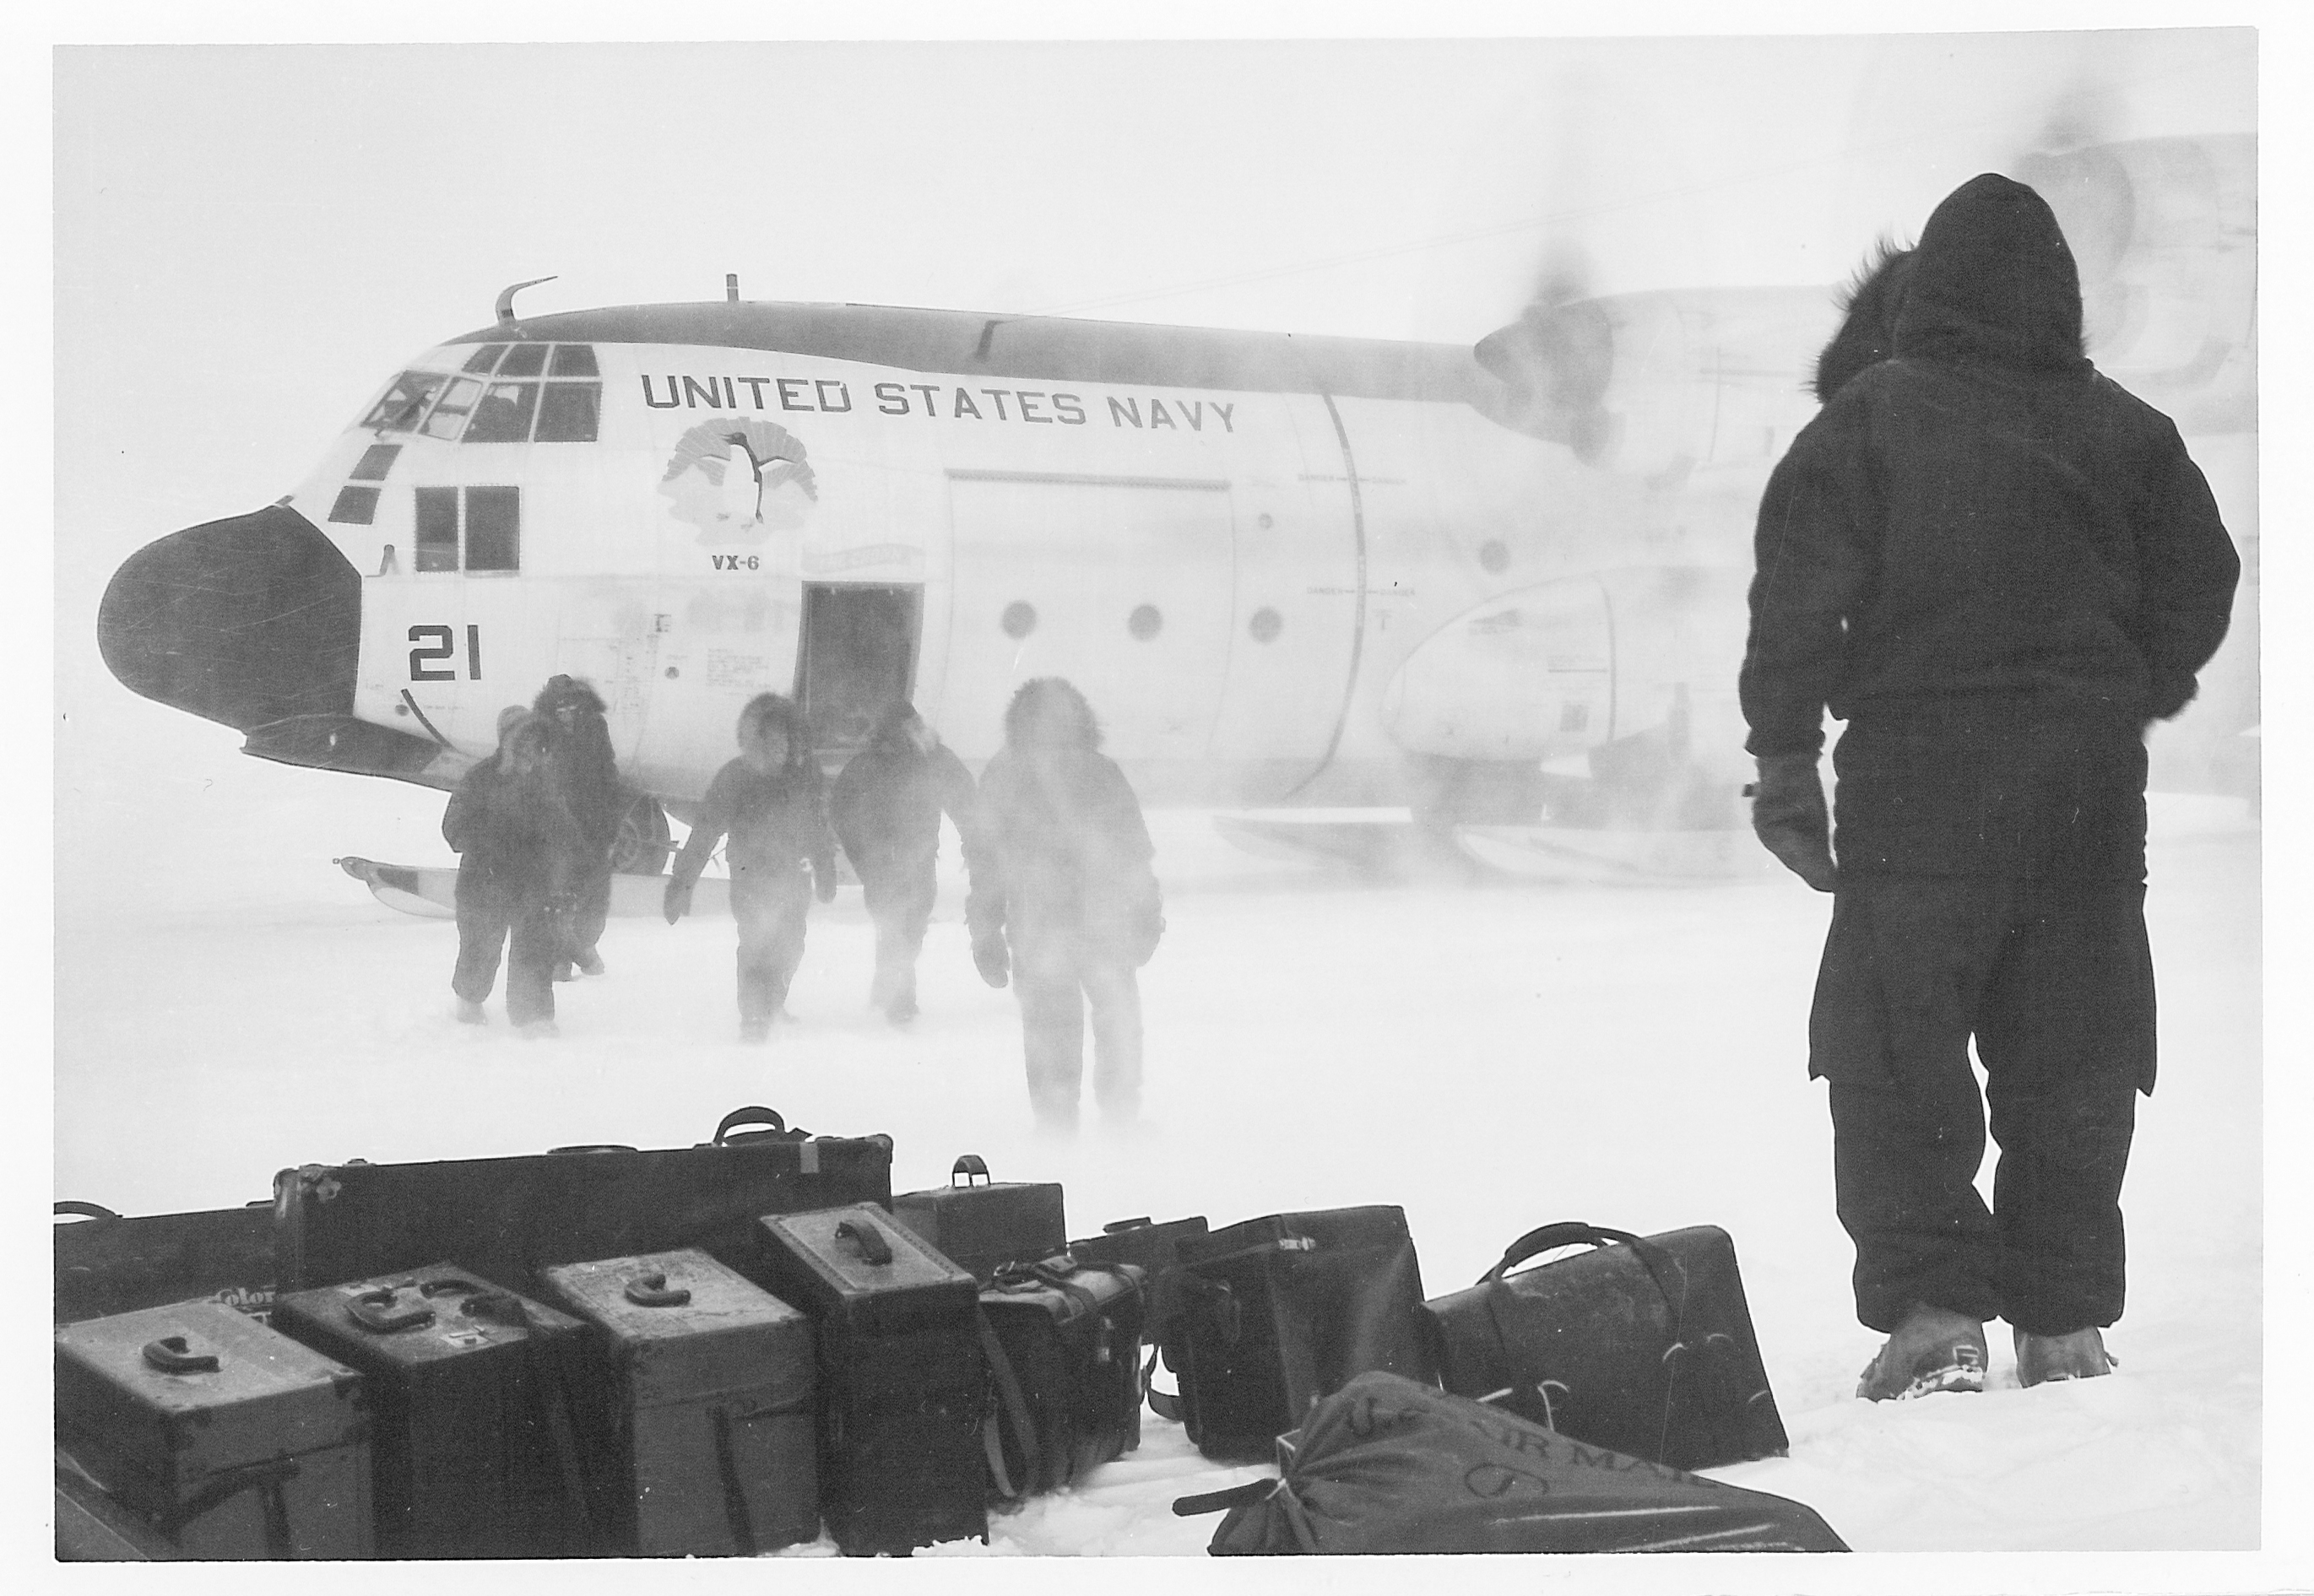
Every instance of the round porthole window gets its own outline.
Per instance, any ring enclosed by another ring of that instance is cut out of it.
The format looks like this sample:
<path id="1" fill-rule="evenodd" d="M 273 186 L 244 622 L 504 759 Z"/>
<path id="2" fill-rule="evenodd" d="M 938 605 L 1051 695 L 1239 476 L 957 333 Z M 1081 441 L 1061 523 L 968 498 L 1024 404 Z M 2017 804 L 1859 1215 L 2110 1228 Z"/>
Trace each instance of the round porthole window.
<path id="1" fill-rule="evenodd" d="M 1002 615 L 1000 624 L 1005 634 L 1016 639 L 1024 639 L 1036 628 L 1038 618 L 1034 606 L 1023 601 L 1015 601 L 1006 606 Z"/>
<path id="2" fill-rule="evenodd" d="M 1253 613 L 1249 621 L 1248 632 L 1255 642 L 1266 644 L 1274 640 L 1282 631 L 1282 616 L 1276 609 L 1264 607 Z"/>
<path id="3" fill-rule="evenodd" d="M 1506 569 L 1510 560 L 1509 551 L 1506 544 L 1499 540 L 1489 540 L 1479 547 L 1477 556 L 1483 569 L 1489 573 L 1499 573 Z"/>
<path id="4" fill-rule="evenodd" d="M 1129 632 L 1135 639 L 1145 641 L 1156 636 L 1162 627 L 1162 616 L 1153 605 L 1144 604 L 1135 608 L 1129 616 L 1127 623 Z"/>

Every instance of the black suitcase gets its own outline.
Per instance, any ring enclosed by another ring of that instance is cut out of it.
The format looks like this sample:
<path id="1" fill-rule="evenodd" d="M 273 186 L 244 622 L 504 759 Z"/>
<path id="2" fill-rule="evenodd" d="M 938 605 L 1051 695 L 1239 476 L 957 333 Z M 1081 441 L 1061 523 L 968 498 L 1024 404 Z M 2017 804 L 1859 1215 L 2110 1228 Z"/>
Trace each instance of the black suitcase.
<path id="1" fill-rule="evenodd" d="M 1001 1265 L 1018 1261 L 1032 1261 L 1057 1254 L 1067 1247 L 1062 1186 L 1055 1183 L 992 1182 L 985 1160 L 968 1152 L 954 1161 L 950 1186 L 895 1195 L 888 1206 L 898 1221 L 985 1285 Z"/>
<path id="2" fill-rule="evenodd" d="M 129 1557 L 165 1544 L 169 1556 L 190 1559 L 358 1558 L 373 1551 L 369 1435 L 361 1380 L 356 1371 L 222 1304 L 199 1300 L 67 1325 L 55 1331 L 57 1445 L 69 1458 L 58 1466 L 59 1501 L 72 1495 L 77 1511 L 60 1511 L 58 1535 L 75 1532 L 78 1556 Z"/>
<path id="3" fill-rule="evenodd" d="M 1008 1265 L 980 1294 L 985 1352 L 997 1401 L 982 1434 L 994 1494 L 1007 1502 L 1068 1485 L 1139 1445 L 1144 1298 L 1143 1272 L 1133 1265 L 1085 1263 L 1065 1253 L 1029 1265 Z"/>
<path id="4" fill-rule="evenodd" d="M 1261 1461 L 1273 1454 L 1276 1437 L 1299 1424 L 1317 1402 L 1364 1371 L 1386 1371 L 1424 1383 L 1435 1383 L 1435 1356 L 1424 1312 L 1418 1264 L 1401 1209 L 1391 1205 L 1266 1216 L 1183 1242 L 1179 1282 L 1182 1301 L 1179 1338 L 1181 1419 L 1201 1452 L 1218 1460 Z"/>
<path id="5" fill-rule="evenodd" d="M 54 1322 L 62 1324 L 193 1300 L 214 1300 L 261 1318 L 270 1304 L 275 1275 L 273 1204 L 263 1200 L 241 1208 L 128 1217 L 92 1204 L 67 1201 L 53 1204 L 57 1216 L 80 1216 L 53 1228 Z"/>
<path id="6" fill-rule="evenodd" d="M 1786 1453 L 1788 1444 L 1760 1357 L 1731 1239 L 1718 1227 L 1693 1227 L 1647 1238 L 1573 1222 L 1542 1227 L 1520 1238 L 1477 1284 L 1426 1304 L 1439 1331 L 1443 1381 L 1450 1392 L 1486 1399 L 1575 1439 L 1671 1467 L 1692 1470 Z M 1516 1265 L 1551 1249 L 1580 1245 L 1597 1248 L 1511 1274 Z"/>
<path id="7" fill-rule="evenodd" d="M 694 1248 L 629 1258 L 552 1266 L 543 1273 L 556 1305 L 596 1326 L 608 1345 L 607 1420 L 594 1432 L 609 1438 L 609 1455 L 594 1473 L 615 1548 L 629 1556 L 747 1556 L 817 1537 L 815 1355 L 811 1326 L 807 1317 Z"/>
<path id="8" fill-rule="evenodd" d="M 728 1115 L 711 1143 L 685 1149 L 571 1148 L 540 1155 L 393 1165 L 305 1166 L 276 1177 L 279 1290 L 286 1292 L 387 1274 L 446 1258 L 484 1278 L 520 1290 L 537 1290 L 536 1271 L 544 1265 L 698 1247 L 729 1260 L 752 1248 L 752 1226 L 759 1215 L 861 1202 L 889 1203 L 890 1138 L 832 1138 L 787 1132 L 770 1110 L 750 1107 Z M 746 1124 L 777 1128 L 733 1133 Z"/>
<path id="9" fill-rule="evenodd" d="M 813 1317 L 818 1354 L 821 1512 L 826 1528 L 846 1555 L 901 1554 L 939 1542 L 986 1536 L 986 1469 L 978 1430 L 987 1390 L 978 1329 L 978 1288 L 972 1277 L 874 1205 L 860 1204 L 808 1213 L 764 1216 L 759 1222 L 762 1245 L 755 1263 L 742 1272 Z"/>
<path id="10" fill-rule="evenodd" d="M 1178 1395 L 1154 1389 L 1154 1373 L 1161 1356 L 1169 1370 L 1178 1370 L 1180 1359 L 1178 1347 L 1180 1292 L 1177 1274 L 1183 1245 L 1208 1235 L 1209 1226 L 1204 1215 L 1158 1223 L 1144 1216 L 1108 1222 L 1100 1236 L 1070 1241 L 1069 1253 L 1082 1262 L 1132 1265 L 1144 1272 L 1145 1299 L 1144 1340 L 1146 1351 L 1141 1382 L 1151 1409 L 1163 1418 L 1178 1420 L 1183 1416 Z"/>
<path id="11" fill-rule="evenodd" d="M 376 1550 L 384 1557 L 549 1557 L 600 1552 L 584 1468 L 579 1423 L 605 1382 L 596 1345 L 584 1322 L 487 1283 L 454 1265 L 437 1264 L 358 1282 L 278 1295 L 271 1321 L 279 1331 L 364 1373 L 372 1409 Z"/>

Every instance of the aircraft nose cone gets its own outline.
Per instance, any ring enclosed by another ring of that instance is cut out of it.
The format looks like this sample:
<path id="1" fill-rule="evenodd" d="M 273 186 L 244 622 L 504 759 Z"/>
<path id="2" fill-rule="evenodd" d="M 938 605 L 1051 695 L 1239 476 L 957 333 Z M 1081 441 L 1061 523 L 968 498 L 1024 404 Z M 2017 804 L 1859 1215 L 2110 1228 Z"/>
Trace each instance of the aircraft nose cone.
<path id="1" fill-rule="evenodd" d="M 308 520 L 278 504 L 248 515 L 199 525 L 158 540 L 132 556 L 114 575 L 99 606 L 98 629 L 101 654 L 116 677 L 137 693 L 244 731 L 293 716 L 351 712 L 359 641 L 360 580 L 354 568 Z"/>

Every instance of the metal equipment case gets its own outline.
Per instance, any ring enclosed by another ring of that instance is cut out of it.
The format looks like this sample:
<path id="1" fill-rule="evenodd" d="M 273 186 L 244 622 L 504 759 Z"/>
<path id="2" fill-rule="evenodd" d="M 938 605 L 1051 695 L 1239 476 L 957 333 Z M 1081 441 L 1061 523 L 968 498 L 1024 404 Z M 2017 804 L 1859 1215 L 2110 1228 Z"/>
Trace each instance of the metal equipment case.
<path id="1" fill-rule="evenodd" d="M 744 1556 L 815 1538 L 818 1534 L 814 1338 L 808 1318 L 693 1248 L 633 1257 L 553 1266 L 543 1272 L 549 1293 L 566 1309 L 595 1325 L 608 1344 L 609 1382 L 604 1392 L 609 1446 L 596 1500 L 607 1510 L 613 1541 L 623 1556 Z"/>
<path id="2" fill-rule="evenodd" d="M 1062 1187 L 1058 1183 L 993 1182 L 984 1160 L 969 1152 L 955 1160 L 949 1186 L 895 1195 L 889 1207 L 899 1222 L 985 1285 L 1002 1265 L 1042 1259 L 1063 1251 L 1067 1245 Z"/>
<path id="3" fill-rule="evenodd" d="M 370 1451 L 362 1380 L 352 1368 L 299 1345 L 232 1308 L 205 1301 L 153 1308 L 63 1327 L 55 1332 L 57 1442 L 76 1468 L 59 1468 L 59 1486 L 101 1486 L 105 1501 L 153 1530 L 172 1556 L 198 1559 L 357 1558 L 373 1551 Z M 102 1556 L 130 1556 L 133 1534 Z"/>
<path id="4" fill-rule="evenodd" d="M 821 1511 L 827 1529 L 846 1554 L 901 1553 L 944 1540 L 985 1537 L 985 1468 L 978 1429 L 985 1400 L 985 1372 L 978 1335 L 978 1290 L 972 1276 L 923 1243 L 880 1208 L 861 1204 L 808 1213 L 765 1216 L 760 1222 L 763 1244 L 750 1276 L 813 1317 L 819 1358 Z"/>

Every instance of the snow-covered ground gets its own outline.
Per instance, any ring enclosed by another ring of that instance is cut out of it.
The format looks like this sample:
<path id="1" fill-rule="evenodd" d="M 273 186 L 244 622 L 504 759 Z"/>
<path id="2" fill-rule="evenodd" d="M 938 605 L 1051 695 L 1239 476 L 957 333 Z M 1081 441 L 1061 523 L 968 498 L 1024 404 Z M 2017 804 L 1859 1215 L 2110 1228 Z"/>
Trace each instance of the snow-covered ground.
<path id="1" fill-rule="evenodd" d="M 587 1141 L 668 1146 L 702 1141 L 729 1107 L 761 1101 L 818 1133 L 892 1134 L 896 1189 L 941 1184 L 958 1152 L 980 1151 L 1000 1178 L 1062 1180 L 1074 1233 L 1122 1216 L 1206 1214 L 1216 1225 L 1275 1211 L 1390 1202 L 1406 1209 L 1431 1295 L 1468 1284 L 1524 1230 L 1565 1218 L 1642 1231 L 1711 1222 L 1732 1232 L 1792 1454 L 1718 1474 L 1810 1503 L 1859 1551 L 2057 1551 L 2090 1588 L 2252 1588 L 2258 1581 L 2146 1555 L 2259 1547 L 2262 1437 L 2259 835 L 2225 800 L 2157 800 L 2150 912 L 2161 983 L 2161 1085 L 2143 1115 L 2129 1186 L 2133 1291 L 2112 1380 L 2021 1390 L 1998 1339 L 1992 1392 L 1876 1406 L 1850 1395 L 1877 1339 L 1852 1320 L 1821 1089 L 1804 1076 L 1804 1016 L 1829 901 L 1778 875 L 1707 888 L 1376 886 L 1235 851 L 1199 813 L 1153 813 L 1170 930 L 1144 978 L 1150 1067 L 1144 1125 L 1041 1141 L 1028 1127 L 1013 999 L 976 981 L 951 878 L 923 954 L 922 1019 L 899 1033 L 865 1010 L 871 936 L 853 888 L 815 913 L 789 1027 L 761 1048 L 736 1042 L 728 920 L 614 921 L 605 976 L 560 989 L 561 1039 L 534 1043 L 451 1019 L 452 925 L 387 911 L 330 862 L 341 852 L 414 864 L 444 861 L 437 796 L 396 784 L 272 767 L 232 754 L 229 732 L 137 709 L 147 737 L 131 760 L 81 761 L 67 723 L 59 758 L 55 1192 L 135 1213 L 225 1205 L 266 1195 L 275 1169 L 302 1162 L 502 1155 Z M 1260 1475 L 1206 1463 L 1174 1426 L 1151 1419 L 1142 1449 L 1072 1490 L 995 1520 L 989 1553 L 1197 1555 L 1218 1521 L 1171 1517 L 1171 1498 Z"/>

